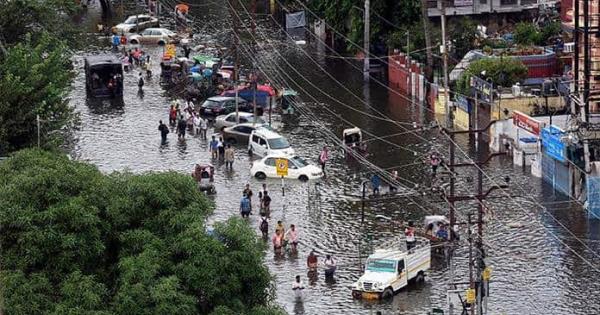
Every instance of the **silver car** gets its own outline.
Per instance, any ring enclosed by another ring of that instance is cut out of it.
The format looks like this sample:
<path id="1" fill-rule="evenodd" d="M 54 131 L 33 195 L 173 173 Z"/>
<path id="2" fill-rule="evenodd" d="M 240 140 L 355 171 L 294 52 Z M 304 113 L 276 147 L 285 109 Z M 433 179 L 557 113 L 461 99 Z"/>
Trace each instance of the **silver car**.
<path id="1" fill-rule="evenodd" d="M 163 28 L 149 28 L 138 34 L 136 34 L 129 37 L 129 42 L 134 45 L 139 44 L 147 44 L 152 45 L 156 44 L 162 46 L 172 42 L 177 42 L 177 34 L 167 29 Z"/>
<path id="2" fill-rule="evenodd" d="M 236 112 L 225 115 L 221 115 L 216 118 L 214 126 L 216 130 L 222 131 L 224 128 L 233 126 L 237 124 L 236 117 Z M 239 112 L 239 123 L 254 123 L 257 125 L 261 125 L 266 123 L 261 117 L 257 117 L 255 121 L 254 116 L 252 113 L 243 112 Z"/>
<path id="3" fill-rule="evenodd" d="M 127 34 L 132 33 L 139 32 L 147 28 L 154 27 L 159 27 L 159 20 L 153 16 L 142 14 L 138 15 L 133 15 L 128 17 L 124 22 L 117 25 L 113 27 L 113 32 L 119 34 Z"/>

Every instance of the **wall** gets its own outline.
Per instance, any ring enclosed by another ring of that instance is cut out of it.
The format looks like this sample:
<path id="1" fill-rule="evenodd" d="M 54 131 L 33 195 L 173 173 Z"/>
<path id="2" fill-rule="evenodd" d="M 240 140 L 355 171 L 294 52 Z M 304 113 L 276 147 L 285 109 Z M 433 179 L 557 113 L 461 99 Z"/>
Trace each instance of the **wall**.
<path id="1" fill-rule="evenodd" d="M 428 101 L 429 105 L 434 103 L 430 100 L 433 100 L 437 94 L 437 88 L 428 82 L 427 81 L 424 75 L 424 67 L 420 64 L 406 57 L 406 55 L 402 53 L 395 53 L 388 57 L 388 80 L 390 86 L 397 89 L 406 95 L 411 96 L 415 99 L 421 102 Z"/>

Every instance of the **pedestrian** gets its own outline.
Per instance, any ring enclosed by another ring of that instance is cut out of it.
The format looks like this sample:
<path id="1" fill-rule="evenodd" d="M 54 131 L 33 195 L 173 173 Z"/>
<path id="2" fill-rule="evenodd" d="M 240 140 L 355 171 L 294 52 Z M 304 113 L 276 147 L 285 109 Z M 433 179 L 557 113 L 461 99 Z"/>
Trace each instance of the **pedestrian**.
<path id="1" fill-rule="evenodd" d="M 250 203 L 252 200 L 253 193 L 252 191 L 249 184 L 247 183 L 245 186 L 244 191 L 243 189 L 243 194 L 247 195 L 248 199 L 249 197 Z"/>
<path id="2" fill-rule="evenodd" d="M 380 187 L 380 178 L 378 174 L 374 173 L 371 177 L 371 184 L 373 191 L 373 195 L 378 195 L 380 191 L 379 189 Z"/>
<path id="3" fill-rule="evenodd" d="M 123 47 L 124 50 L 125 48 L 126 43 L 127 45 L 127 38 L 124 34 L 123 32 L 120 37 L 120 45 L 124 46 Z"/>
<path id="4" fill-rule="evenodd" d="M 178 134 L 178 139 L 185 139 L 185 136 L 187 124 L 182 114 L 177 124 Z"/>
<path id="5" fill-rule="evenodd" d="M 200 118 L 200 122 L 201 138 L 205 140 L 207 139 L 207 133 L 208 125 L 207 120 L 201 117 Z"/>
<path id="6" fill-rule="evenodd" d="M 240 212 L 242 217 L 244 218 L 248 218 L 251 213 L 250 201 L 247 196 L 247 195 L 244 194 L 240 202 Z"/>
<path id="7" fill-rule="evenodd" d="M 291 223 L 290 228 L 286 233 L 285 236 L 285 240 L 286 238 L 289 244 L 290 242 L 292 251 L 296 251 L 297 250 L 298 238 L 298 232 L 295 228 L 295 225 Z"/>
<path id="8" fill-rule="evenodd" d="M 199 135 L 200 133 L 200 120 L 201 118 L 197 115 L 193 114 L 192 118 L 193 122 L 193 130 L 195 135 Z"/>
<path id="9" fill-rule="evenodd" d="M 433 176 L 435 177 L 437 172 L 437 169 L 441 162 L 441 160 L 435 153 L 430 156 L 430 163 L 432 171 Z"/>
<path id="10" fill-rule="evenodd" d="M 260 211 L 262 215 L 263 214 L 267 216 L 270 216 L 270 206 L 271 198 L 268 194 L 268 190 L 267 192 L 266 190 L 262 192 L 262 197 L 260 201 L 261 205 Z"/>
<path id="11" fill-rule="evenodd" d="M 414 225 L 412 221 L 408 221 L 408 227 L 405 228 L 406 246 L 409 251 L 415 246 L 416 242 Z"/>
<path id="12" fill-rule="evenodd" d="M 394 193 L 397 192 L 397 188 L 396 184 L 398 181 L 398 171 L 396 170 L 395 169 L 392 173 L 392 180 L 389 185 L 389 191 L 390 193 Z"/>
<path id="13" fill-rule="evenodd" d="M 334 274 L 336 269 L 336 264 L 337 266 L 335 259 L 332 258 L 331 255 L 327 254 L 326 257 L 325 261 L 324 259 L 325 271 L 325 277 L 328 278 L 332 278 Z"/>
<path id="14" fill-rule="evenodd" d="M 283 233 L 279 232 L 281 231 L 276 230 L 275 233 L 272 238 L 272 242 L 273 244 L 274 250 L 276 253 L 280 253 L 283 243 Z"/>
<path id="15" fill-rule="evenodd" d="M 225 164 L 226 170 L 228 167 L 231 171 L 233 169 L 232 166 L 234 161 L 235 155 L 234 149 L 231 146 L 231 144 L 227 144 L 227 150 L 226 148 L 224 152 L 225 160 Z"/>
<path id="16" fill-rule="evenodd" d="M 169 129 L 160 119 L 158 129 L 160 131 L 161 135 L 161 144 L 166 144 L 167 140 L 167 136 L 169 132 Z"/>
<path id="17" fill-rule="evenodd" d="M 130 48 L 128 51 L 128 56 L 127 54 L 128 60 L 128 62 L 131 68 L 133 69 L 134 65 L 134 61 L 133 54 Z"/>
<path id="18" fill-rule="evenodd" d="M 325 172 L 325 167 L 327 162 L 329 158 L 329 154 L 328 150 L 326 146 L 324 146 L 319 156 L 319 161 L 321 165 L 323 173 Z"/>
<path id="19" fill-rule="evenodd" d="M 219 137 L 218 148 L 217 146 L 219 158 L 224 159 L 225 148 L 224 143 L 222 136 Z"/>
<path id="20" fill-rule="evenodd" d="M 171 126 L 175 126 L 177 121 L 177 111 L 174 104 L 172 104 L 170 108 L 169 115 L 169 123 Z"/>
<path id="21" fill-rule="evenodd" d="M 309 271 L 316 271 L 318 264 L 318 258 L 316 254 L 315 256 L 314 250 L 311 250 L 311 251 L 308 257 L 307 258 L 307 266 L 309 269 Z"/>
<path id="22" fill-rule="evenodd" d="M 214 159 L 218 158 L 218 149 L 217 151 L 218 143 L 218 139 L 217 141 L 214 135 L 213 135 L 211 140 L 209 143 L 209 149 L 211 153 L 212 158 Z"/>
<path id="23" fill-rule="evenodd" d="M 259 228 L 262 234 L 262 237 L 265 239 L 269 238 L 268 237 L 268 218 L 264 216 L 261 216 L 261 222 Z"/>
<path id="24" fill-rule="evenodd" d="M 294 292 L 296 299 L 301 299 L 303 294 L 302 293 L 304 289 L 304 286 L 301 280 L 299 275 L 298 274 L 295 278 L 295 282 L 293 284 L 292 288 Z"/>
<path id="25" fill-rule="evenodd" d="M 142 90 L 145 82 L 144 83 L 144 79 L 142 74 L 140 71 L 138 81 L 138 86 L 139 90 Z"/>
<path id="26" fill-rule="evenodd" d="M 118 51 L 118 47 L 120 43 L 120 37 L 119 35 L 115 33 L 112 37 L 112 48 L 114 51 Z"/>

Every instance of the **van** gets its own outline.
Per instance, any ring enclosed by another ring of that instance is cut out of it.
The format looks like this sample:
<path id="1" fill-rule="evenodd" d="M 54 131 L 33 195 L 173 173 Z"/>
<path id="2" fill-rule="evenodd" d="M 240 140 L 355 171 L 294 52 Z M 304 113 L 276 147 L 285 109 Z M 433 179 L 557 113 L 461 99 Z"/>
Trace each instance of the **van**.
<path id="1" fill-rule="evenodd" d="M 121 98 L 123 95 L 123 71 L 122 62 L 114 56 L 109 54 L 103 54 L 105 55 L 88 56 L 85 60 L 84 70 L 86 77 L 86 91 L 89 98 L 117 97 Z"/>
<path id="2" fill-rule="evenodd" d="M 253 131 L 250 135 L 248 143 L 248 150 L 250 154 L 255 154 L 262 157 L 269 155 L 275 154 L 284 156 L 294 154 L 294 149 L 290 145 L 286 138 L 267 128 L 261 127 Z"/>

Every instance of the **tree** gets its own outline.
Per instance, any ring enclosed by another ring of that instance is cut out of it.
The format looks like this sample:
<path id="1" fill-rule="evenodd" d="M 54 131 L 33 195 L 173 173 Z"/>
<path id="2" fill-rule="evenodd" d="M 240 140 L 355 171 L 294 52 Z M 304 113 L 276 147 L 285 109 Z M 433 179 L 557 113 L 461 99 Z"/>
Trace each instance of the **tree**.
<path id="1" fill-rule="evenodd" d="M 281 310 L 270 306 L 274 295 L 271 276 L 263 263 L 264 244 L 249 225 L 241 219 L 233 219 L 216 224 L 214 236 L 207 234 L 204 225 L 205 218 L 211 213 L 212 205 L 198 190 L 191 177 L 173 172 L 137 175 L 126 173 L 103 175 L 93 165 L 69 160 L 66 156 L 46 151 L 27 149 L 18 152 L 0 165 L 0 247 L 0 283 L 4 312 L 8 314 L 84 314 L 93 315 L 116 314 L 204 314 L 234 310 L 236 314 L 279 315 Z"/>
<path id="2" fill-rule="evenodd" d="M 468 94 L 470 89 L 470 77 L 473 76 L 489 78 L 493 82 L 494 86 L 500 86 L 509 87 L 522 80 L 527 77 L 528 69 L 519 59 L 507 57 L 492 57 L 488 58 L 480 59 L 470 64 L 467 69 L 462 75 L 457 82 L 457 91 L 463 94 Z M 485 75 L 481 74 L 485 71 Z"/>
<path id="3" fill-rule="evenodd" d="M 521 22 L 516 25 L 514 33 L 514 40 L 517 44 L 526 46 L 542 44 L 543 39 L 540 33 L 537 28 L 533 23 L 525 22 Z"/>
<path id="4" fill-rule="evenodd" d="M 456 23 L 451 24 L 450 39 L 452 43 L 453 47 L 450 51 L 453 57 L 457 60 L 462 59 L 465 54 L 471 50 L 475 48 L 475 45 L 478 35 L 477 25 L 475 21 L 468 17 L 463 17 L 458 19 Z"/>
<path id="5" fill-rule="evenodd" d="M 39 133 L 43 138 L 42 144 L 50 147 L 60 143 L 61 138 L 57 132 L 66 130 L 73 126 L 76 116 L 72 107 L 68 105 L 66 94 L 73 77 L 71 66 L 70 55 L 66 46 L 62 41 L 58 41 L 47 33 L 39 35 L 39 42 L 34 42 L 31 37 L 27 36 L 24 42 L 9 48 L 8 53 L 0 62 L 0 153 L 11 151 L 30 146 L 37 142 L 36 115 L 41 116 L 43 131 Z"/>

